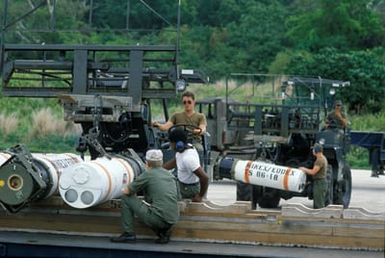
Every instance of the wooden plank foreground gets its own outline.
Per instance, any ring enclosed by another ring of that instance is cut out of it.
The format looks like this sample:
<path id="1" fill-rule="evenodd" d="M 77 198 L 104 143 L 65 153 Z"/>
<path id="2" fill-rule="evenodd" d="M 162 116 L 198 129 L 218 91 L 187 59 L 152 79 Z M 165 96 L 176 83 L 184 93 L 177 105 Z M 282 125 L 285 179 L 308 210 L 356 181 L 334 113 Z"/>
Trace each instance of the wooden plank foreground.
<path id="1" fill-rule="evenodd" d="M 343 210 L 342 206 L 329 206 L 320 210 L 313 210 L 300 205 L 286 205 L 282 207 L 282 211 L 250 210 L 250 202 L 238 202 L 232 205 L 224 206 L 217 205 L 208 201 L 203 203 L 193 203 L 186 201 L 180 203 L 181 216 L 180 220 L 174 227 L 171 239 L 177 239 L 191 241 L 243 243 L 269 245 L 321 247 L 357 249 L 385 250 L 385 214 L 375 214 L 356 208 Z M 120 200 L 114 200 L 97 207 L 84 210 L 77 210 L 67 206 L 58 196 L 42 202 L 36 203 L 16 214 L 9 214 L 4 211 L 0 216 L 0 230 L 5 231 L 50 232 L 65 234 L 98 235 L 115 235 L 120 234 L 122 230 L 120 222 Z M 144 225 L 137 223 L 136 230 L 139 237 L 146 238 L 155 238 L 154 234 Z"/>

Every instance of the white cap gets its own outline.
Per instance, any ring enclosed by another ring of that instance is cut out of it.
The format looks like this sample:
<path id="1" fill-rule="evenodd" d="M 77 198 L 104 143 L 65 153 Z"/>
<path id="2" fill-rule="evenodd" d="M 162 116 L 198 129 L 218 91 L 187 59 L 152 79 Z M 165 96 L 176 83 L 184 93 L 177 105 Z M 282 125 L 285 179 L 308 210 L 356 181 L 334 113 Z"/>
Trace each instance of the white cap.
<path id="1" fill-rule="evenodd" d="M 149 161 L 162 161 L 163 159 L 163 154 L 161 150 L 155 149 L 150 149 L 152 150 L 148 150 L 146 154 L 146 160 Z"/>

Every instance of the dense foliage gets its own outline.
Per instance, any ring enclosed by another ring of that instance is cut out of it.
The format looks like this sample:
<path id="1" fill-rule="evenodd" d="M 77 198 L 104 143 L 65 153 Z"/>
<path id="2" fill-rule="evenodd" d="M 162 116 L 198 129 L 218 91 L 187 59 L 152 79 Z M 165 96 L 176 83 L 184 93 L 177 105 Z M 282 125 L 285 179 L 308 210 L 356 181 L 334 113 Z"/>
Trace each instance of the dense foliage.
<path id="1" fill-rule="evenodd" d="M 350 111 L 362 115 L 376 113 L 384 109 L 385 83 L 385 0 L 196 0 L 192 1 L 181 0 L 181 26 L 180 30 L 181 64 L 183 68 L 193 68 L 203 70 L 214 81 L 222 79 L 232 72 L 291 74 L 349 81 L 352 85 L 342 91 L 340 96 L 347 103 Z M 98 0 L 58 0 L 54 1 L 34 0 L 11 0 L 6 24 L 12 24 L 6 31 L 6 38 L 1 40 L 7 43 L 38 43 L 87 44 L 91 43 L 115 45 L 132 44 L 175 44 L 177 40 L 176 32 L 178 0 L 116 0 L 112 1 Z M 21 107 L 20 100 L 13 102 L 0 98 L 0 113 L 9 113 Z M 17 18 L 35 8 L 40 3 L 46 4 L 18 22 Z M 4 19 L 3 10 L 5 1 L 0 1 L 0 18 Z M 56 1 L 56 8 L 54 13 L 51 5 Z M 23 118 L 29 112 L 18 112 Z M 373 125 L 372 130 L 384 130 Z M 27 101 L 33 105 L 40 102 Z M 383 110 L 378 117 L 383 118 Z"/>
<path id="2" fill-rule="evenodd" d="M 265 73 L 269 72 L 313 76 L 351 81 L 351 89 L 343 92 L 343 99 L 349 99 L 351 109 L 357 112 L 372 112 L 381 108 L 384 95 L 384 79 L 385 51 L 382 47 L 385 42 L 385 0 L 253 0 L 197 0 L 193 1 L 181 0 L 181 63 L 183 67 L 191 67 L 203 70 L 214 81 L 234 72 Z M 51 43 L 149 44 L 168 43 L 175 43 L 177 39 L 176 32 L 178 1 L 158 0 L 154 1 L 134 0 L 118 0 L 114 1 L 94 0 L 57 0 L 55 12 L 52 11 L 51 1 L 23 20 L 17 22 L 8 29 L 6 42 Z M 9 13 L 8 22 L 27 12 L 37 5 L 40 1 L 9 0 Z M 365 97 L 358 93 L 363 90 L 369 93 Z M 0 6 L 4 8 L 2 0 Z"/>
<path id="3" fill-rule="evenodd" d="M 341 90 L 340 98 L 345 99 L 345 103 L 349 103 L 350 110 L 356 113 L 362 113 L 361 111 L 368 113 L 378 112 L 383 105 L 383 99 L 385 95 L 385 68 L 384 61 L 380 55 L 384 53 L 384 49 L 375 49 L 371 51 L 341 51 L 331 48 L 326 48 L 319 51 L 315 54 L 311 54 L 304 52 L 299 52 L 292 55 L 289 64 L 286 69 L 287 74 L 298 74 L 317 75 L 326 78 L 336 78 L 343 80 L 350 81 L 351 85 Z"/>

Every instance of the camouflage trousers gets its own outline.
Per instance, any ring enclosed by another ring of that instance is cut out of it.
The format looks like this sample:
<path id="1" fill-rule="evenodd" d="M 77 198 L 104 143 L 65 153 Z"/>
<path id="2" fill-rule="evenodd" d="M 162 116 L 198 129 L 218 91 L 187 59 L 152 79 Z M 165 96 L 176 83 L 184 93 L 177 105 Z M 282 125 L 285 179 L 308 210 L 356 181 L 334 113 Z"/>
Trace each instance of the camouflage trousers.
<path id="1" fill-rule="evenodd" d="M 179 182 L 178 186 L 179 194 L 179 199 L 191 199 L 197 194 L 200 192 L 200 187 L 199 183 L 193 184 L 186 184 Z"/>
<path id="2" fill-rule="evenodd" d="M 315 209 L 319 209 L 325 207 L 325 197 L 327 188 L 326 181 L 325 179 L 317 179 L 313 181 L 313 208 Z"/>
<path id="3" fill-rule="evenodd" d="M 125 232 L 135 232 L 134 227 L 134 215 L 135 215 L 155 232 L 158 230 L 168 228 L 172 226 L 168 223 L 163 220 L 163 219 L 153 212 L 153 208 L 144 202 L 134 195 L 127 196 L 126 194 L 121 197 L 122 209 L 122 224 Z"/>

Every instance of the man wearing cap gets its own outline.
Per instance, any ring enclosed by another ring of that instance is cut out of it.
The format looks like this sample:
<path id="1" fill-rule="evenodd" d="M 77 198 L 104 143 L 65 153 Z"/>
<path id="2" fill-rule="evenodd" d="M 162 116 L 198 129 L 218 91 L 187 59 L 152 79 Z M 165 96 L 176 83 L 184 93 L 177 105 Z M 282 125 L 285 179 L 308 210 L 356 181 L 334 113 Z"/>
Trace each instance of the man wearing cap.
<path id="1" fill-rule="evenodd" d="M 346 116 L 342 110 L 342 101 L 340 100 L 336 100 L 335 103 L 335 110 L 329 113 L 326 118 L 325 124 L 326 128 L 334 127 L 340 129 L 344 129 L 347 127 L 348 123 Z"/>
<path id="2" fill-rule="evenodd" d="M 164 164 L 164 168 L 169 170 L 177 167 L 178 171 L 177 175 L 179 183 L 179 187 L 180 193 L 182 198 L 192 199 L 193 202 L 201 202 L 207 191 L 209 182 L 208 177 L 204 171 L 200 164 L 198 153 L 196 149 L 192 145 L 187 143 L 187 137 L 186 132 L 180 128 L 176 128 L 169 133 L 169 138 L 170 144 L 172 149 L 176 151 L 175 157 L 176 158 Z"/>
<path id="3" fill-rule="evenodd" d="M 169 240 L 171 227 L 176 223 L 179 217 L 178 203 L 178 195 L 175 177 L 162 168 L 163 162 L 163 153 L 159 150 L 149 150 L 146 154 L 146 162 L 148 169 L 140 175 L 130 184 L 122 190 L 124 194 L 121 198 L 122 208 L 122 224 L 124 229 L 124 233 L 118 237 L 111 238 L 111 242 L 135 242 L 136 238 L 134 227 L 134 214 L 155 232 L 159 238 L 155 241 L 158 243 L 167 243 Z M 134 194 L 143 190 L 145 201 L 142 201 Z"/>
<path id="4" fill-rule="evenodd" d="M 298 168 L 305 173 L 313 177 L 313 205 L 314 209 L 317 209 L 325 207 L 325 198 L 327 189 L 326 178 L 326 173 L 328 165 L 328 162 L 326 158 L 323 154 L 323 147 L 319 144 L 314 144 L 312 152 L 316 159 L 312 169 L 302 167 Z"/>

